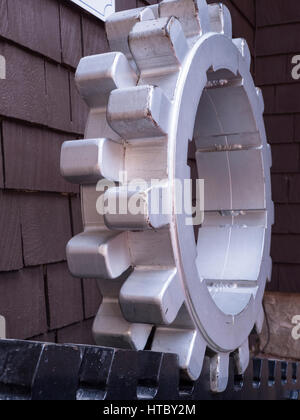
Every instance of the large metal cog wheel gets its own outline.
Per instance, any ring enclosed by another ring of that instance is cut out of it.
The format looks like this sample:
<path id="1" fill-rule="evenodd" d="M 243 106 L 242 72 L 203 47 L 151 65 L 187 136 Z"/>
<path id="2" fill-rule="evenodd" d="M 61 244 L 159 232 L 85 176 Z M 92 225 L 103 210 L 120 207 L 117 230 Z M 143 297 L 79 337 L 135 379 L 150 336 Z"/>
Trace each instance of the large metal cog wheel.
<path id="1" fill-rule="evenodd" d="M 243 374 L 249 363 L 248 337 L 253 329 L 261 330 L 264 317 L 262 302 L 266 282 L 271 276 L 270 242 L 273 213 L 270 185 L 271 153 L 267 143 L 262 115 L 264 107 L 261 91 L 255 87 L 250 72 L 251 57 L 246 41 L 232 38 L 231 16 L 227 8 L 222 4 L 207 5 L 205 0 L 165 0 L 158 5 L 116 13 L 107 21 L 107 35 L 113 52 L 81 59 L 76 78 L 79 90 L 90 109 L 84 140 L 67 142 L 63 145 L 61 161 L 62 174 L 70 181 L 81 184 L 84 232 L 71 240 L 67 248 L 68 265 L 73 275 L 80 278 L 97 278 L 104 299 L 94 323 L 94 338 L 99 345 L 140 350 L 150 347 L 154 351 L 178 353 L 182 375 L 195 381 L 201 373 L 205 355 L 211 359 L 211 391 L 220 392 L 226 390 L 230 355 L 234 355 L 237 374 Z M 102 178 L 120 183 L 105 192 L 107 198 L 111 192 L 121 197 L 126 191 L 119 178 L 119 171 L 126 171 L 129 181 L 136 178 L 168 180 L 167 185 L 153 188 L 167 188 L 175 210 L 174 179 L 182 180 L 193 177 L 205 180 L 205 211 L 202 226 L 194 232 L 194 226 L 186 226 L 186 215 L 173 212 L 169 218 L 151 215 L 149 195 L 150 188 L 139 193 L 145 209 L 143 215 L 121 214 L 98 215 L 96 205 L 100 193 L 96 189 L 97 182 Z"/>

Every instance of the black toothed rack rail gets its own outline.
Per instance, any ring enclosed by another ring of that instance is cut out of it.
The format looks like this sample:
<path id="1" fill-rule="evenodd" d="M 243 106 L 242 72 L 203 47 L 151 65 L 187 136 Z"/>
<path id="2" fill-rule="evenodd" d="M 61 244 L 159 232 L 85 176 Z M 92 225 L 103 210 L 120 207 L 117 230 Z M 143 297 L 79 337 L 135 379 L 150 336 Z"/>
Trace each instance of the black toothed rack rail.
<path id="1" fill-rule="evenodd" d="M 196 383 L 182 383 L 180 380 L 177 357 L 171 354 L 127 351 L 80 345 L 59 345 L 11 340 L 0 340 L 0 400 L 173 400 L 189 401 L 206 400 L 298 400 L 300 393 L 300 375 L 297 364 L 270 360 L 253 359 L 243 378 L 234 376 L 233 362 L 230 367 L 230 376 L 227 391 L 216 395 L 209 392 L 209 365 L 206 359 L 201 377 Z"/>

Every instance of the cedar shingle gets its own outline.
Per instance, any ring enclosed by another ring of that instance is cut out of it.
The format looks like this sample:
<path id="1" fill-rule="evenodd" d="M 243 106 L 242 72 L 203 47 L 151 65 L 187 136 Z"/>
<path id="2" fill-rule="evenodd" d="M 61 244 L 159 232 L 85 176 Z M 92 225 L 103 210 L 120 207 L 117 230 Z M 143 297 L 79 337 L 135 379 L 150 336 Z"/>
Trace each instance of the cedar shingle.
<path id="1" fill-rule="evenodd" d="M 8 13 L 7 2 L 9 0 L 1 0 L 0 5 L 0 17 L 1 15 L 0 24 L 0 32 L 1 36 L 6 36 L 8 35 L 8 31 L 9 25 L 8 16 L 7 11 Z"/>
<path id="2" fill-rule="evenodd" d="M 4 174 L 3 157 L 2 140 L 2 134 L 1 125 L 0 128 L 0 188 L 3 188 L 4 186 Z"/>
<path id="3" fill-rule="evenodd" d="M 82 44 L 81 21 L 81 17 L 80 13 L 76 10 L 64 4 L 60 4 L 61 31 L 62 47 L 62 62 L 73 67 L 77 67 L 79 61 L 82 56 Z"/>
<path id="4" fill-rule="evenodd" d="M 0 191 L 0 264 L 0 271 L 4 271 L 17 270 L 23 267 L 22 245 L 20 216 L 17 195 L 11 192 Z"/>
<path id="5" fill-rule="evenodd" d="M 81 280 L 73 277 L 70 274 L 66 263 L 61 263 L 57 264 L 52 264 L 47 266 L 47 276 L 48 294 L 50 314 L 50 328 L 53 329 L 59 328 L 79 322 L 84 318 L 82 300 Z"/>
<path id="6" fill-rule="evenodd" d="M 300 235 L 276 235 L 278 234 L 272 236 L 272 246 L 271 255 L 273 259 L 274 263 L 291 264 L 299 264 L 300 258 Z"/>
<path id="7" fill-rule="evenodd" d="M 299 22 L 300 18 L 300 5 L 299 1 L 291 0 L 265 0 L 256 2 L 257 14 L 257 22 L 258 26 L 278 25 L 279 24 L 295 22 Z"/>
<path id="8" fill-rule="evenodd" d="M 28 268 L 21 271 L 8 273 L 0 273 L 0 313 L 6 318 L 7 328 L 7 338 L 26 339 L 41 334 L 47 331 L 45 301 L 43 274 L 41 267 L 36 268 Z"/>
<path id="9" fill-rule="evenodd" d="M 296 265 L 291 265 L 281 264 L 283 265 L 279 265 L 279 278 L 278 291 L 286 293 L 300 293 L 300 264 Z"/>
<path id="10" fill-rule="evenodd" d="M 70 73 L 71 108 L 72 128 L 74 132 L 81 134 L 81 137 L 83 137 L 88 116 L 88 108 L 81 96 L 80 96 L 75 83 L 75 78 L 73 73 Z"/>
<path id="11" fill-rule="evenodd" d="M 116 12 L 131 9 L 137 7 L 136 0 L 116 0 Z M 154 3 L 150 1 L 148 2 L 147 1 L 143 3 L 152 3 Z M 156 4 L 156 1 L 155 2 Z"/>
<path id="12" fill-rule="evenodd" d="M 16 123 L 7 121 L 3 121 L 3 138 L 5 162 L 5 171 L 6 187 L 12 189 L 42 191 L 70 192 L 79 193 L 79 187 L 65 181 L 60 173 L 60 156 L 62 143 L 67 140 L 73 139 L 73 135 L 68 135 L 60 134 L 54 131 Z"/>
<path id="13" fill-rule="evenodd" d="M 83 232 L 83 225 L 81 207 L 81 201 L 79 196 L 75 196 L 77 197 L 72 197 L 70 198 L 71 202 L 72 218 L 73 224 L 73 236 L 74 236 L 82 232 Z"/>
<path id="14" fill-rule="evenodd" d="M 109 49 L 105 29 L 104 23 L 99 20 L 86 17 L 88 16 L 82 15 L 83 41 L 83 52 L 84 56 L 104 53 L 109 51 Z"/>
<path id="15" fill-rule="evenodd" d="M 47 103 L 48 125 L 52 127 L 66 131 L 71 131 L 71 120 L 70 97 L 69 71 L 62 67 L 56 64 L 46 62 L 45 68 L 46 78 Z"/>
<path id="16" fill-rule="evenodd" d="M 255 1 L 251 0 L 231 0 L 234 5 L 242 12 L 244 16 L 246 16 L 254 27 L 255 27 L 256 20 L 255 11 Z"/>
<path id="17" fill-rule="evenodd" d="M 75 325 L 69 326 L 58 331 L 57 342 L 63 344 L 75 344 L 96 345 L 92 335 L 92 330 L 93 320 L 88 320 L 83 322 L 82 322 Z"/>
<path id="18" fill-rule="evenodd" d="M 265 117 L 265 121 L 268 143 L 289 143 L 293 142 L 294 131 L 293 116 L 291 115 L 273 115 Z"/>
<path id="19" fill-rule="evenodd" d="M 0 115 L 7 116 L 24 120 L 30 122 L 38 123 L 47 125 L 48 120 L 47 115 L 45 88 L 45 79 L 44 60 L 15 46 L 0 40 L 0 52 L 6 59 L 6 63 L 7 79 L 0 81 Z"/>
<path id="20" fill-rule="evenodd" d="M 84 280 L 83 281 L 84 299 L 85 311 L 85 317 L 86 319 L 94 317 L 97 313 L 102 302 L 102 298 L 97 282 L 97 280 L 93 279 L 86 279 Z"/>
<path id="21" fill-rule="evenodd" d="M 300 39 L 299 37 L 300 23 L 293 23 L 293 24 L 273 26 L 261 28 L 257 28 L 256 49 L 257 56 L 262 56 L 280 54 L 297 53 L 300 49 Z"/>
<path id="22" fill-rule="evenodd" d="M 290 178 L 288 175 L 280 174 L 272 174 L 271 176 L 272 190 L 272 197 L 274 202 L 277 203 L 287 203 L 288 201 L 289 189 Z"/>
<path id="23" fill-rule="evenodd" d="M 284 144 L 282 145 L 272 145 L 272 152 L 273 162 L 272 173 L 297 173 L 299 170 L 299 144 Z"/>
<path id="24" fill-rule="evenodd" d="M 66 245 L 71 236 L 71 228 L 68 197 L 57 194 L 27 193 L 29 194 L 22 194 L 20 199 L 23 244 L 24 252 L 24 258 L 26 266 L 31 266 L 62 261 L 66 259 Z"/>
<path id="25" fill-rule="evenodd" d="M 280 85 L 276 87 L 276 113 L 284 114 L 291 113 L 300 113 L 300 104 L 299 100 L 300 92 L 300 83 L 297 82 L 292 84 L 286 85 Z M 300 31 L 300 24 L 299 29 Z M 300 44 L 299 47 L 300 49 Z"/>
<path id="26" fill-rule="evenodd" d="M 59 62 L 61 61 L 60 29 L 59 20 L 59 9 L 57 0 L 14 0 L 8 2 L 8 18 L 11 23 L 9 29 L 9 38 L 23 46 L 27 47 Z"/>

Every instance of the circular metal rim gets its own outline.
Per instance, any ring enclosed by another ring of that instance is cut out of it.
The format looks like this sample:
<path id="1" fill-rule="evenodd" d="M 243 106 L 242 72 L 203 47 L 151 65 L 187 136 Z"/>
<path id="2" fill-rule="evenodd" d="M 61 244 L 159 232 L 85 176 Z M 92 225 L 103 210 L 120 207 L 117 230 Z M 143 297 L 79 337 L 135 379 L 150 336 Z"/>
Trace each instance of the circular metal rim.
<path id="1" fill-rule="evenodd" d="M 188 303 L 190 314 L 211 348 L 217 351 L 230 352 L 241 346 L 247 339 L 253 328 L 261 304 L 267 276 L 264 261 L 269 256 L 268 247 L 268 235 L 266 231 L 259 281 L 259 288 L 255 300 L 252 298 L 244 311 L 235 317 L 224 314 L 214 303 L 206 285 L 200 282 L 195 262 L 196 256 L 196 244 L 192 253 L 184 252 L 186 237 L 184 233 L 187 228 L 184 222 L 184 215 L 176 215 L 171 227 L 172 233 L 173 247 L 176 253 L 175 257 L 178 269 L 181 274 L 181 279 Z M 188 140 L 192 137 L 185 134 L 194 130 L 195 115 L 191 113 L 183 118 L 182 113 L 187 99 L 185 96 L 187 91 L 193 91 L 195 114 L 206 82 L 205 78 L 196 87 L 193 83 L 193 89 L 189 90 L 194 79 L 193 72 L 201 70 L 201 75 L 206 75 L 207 70 L 213 65 L 214 70 L 227 69 L 236 74 L 239 70 L 247 86 L 246 90 L 260 134 L 264 148 L 268 147 L 261 113 L 257 112 L 258 106 L 257 92 L 252 80 L 249 70 L 240 53 L 232 41 L 223 35 L 215 34 L 208 34 L 201 37 L 190 52 L 180 74 L 175 95 L 172 121 L 176 120 L 178 124 L 172 127 L 169 136 L 170 147 L 169 152 L 170 182 L 174 179 L 181 179 L 185 177 L 185 167 L 180 162 L 182 158 L 182 150 L 178 151 L 178 144 L 184 140 L 187 148 Z M 269 184 L 270 180 L 267 174 L 266 179 L 266 191 L 270 188 Z M 264 151 L 264 164 L 266 165 L 266 152 Z M 220 61 L 220 56 L 225 57 L 224 63 Z M 192 100 L 191 95 L 187 94 L 188 100 Z M 223 54 L 217 53 L 223 49 Z M 210 54 L 213 58 L 208 61 Z"/>

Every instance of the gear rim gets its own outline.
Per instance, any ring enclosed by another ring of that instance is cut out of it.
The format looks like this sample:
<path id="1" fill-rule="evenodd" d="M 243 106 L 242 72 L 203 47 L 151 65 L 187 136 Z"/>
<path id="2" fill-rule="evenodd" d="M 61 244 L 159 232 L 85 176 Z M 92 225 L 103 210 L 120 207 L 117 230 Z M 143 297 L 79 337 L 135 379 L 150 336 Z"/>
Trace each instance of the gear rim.
<path id="1" fill-rule="evenodd" d="M 236 348 L 240 347 L 243 343 L 243 340 L 237 343 L 231 345 L 231 349 L 227 347 L 227 348 L 217 345 L 216 344 L 217 340 L 214 342 L 208 338 L 207 333 L 208 330 L 211 329 L 211 324 L 209 324 L 205 327 L 199 328 L 204 334 L 216 351 L 226 352 L 230 351 L 231 352 Z M 231 47 L 233 51 L 232 52 L 234 55 L 236 52 L 236 48 L 233 44 L 228 42 L 228 40 L 224 37 L 220 37 L 220 35 L 212 35 L 204 35 L 200 41 L 204 43 L 209 40 L 213 42 L 220 38 L 223 42 Z M 269 164 L 268 163 L 269 156 L 265 156 L 270 152 L 265 149 L 267 145 L 265 138 L 264 129 L 260 121 L 261 128 L 260 126 L 260 133 L 263 140 L 261 141 L 265 144 L 264 151 L 265 168 L 268 168 Z M 262 293 L 265 287 L 265 280 L 260 286 L 258 296 L 260 296 L 256 300 L 256 307 L 253 313 L 259 313 L 257 306 L 257 304 L 261 304 L 262 297 Z M 255 322 L 250 321 L 250 323 L 246 329 L 245 327 L 242 329 L 247 331 L 244 337 L 244 342 L 248 337 L 253 328 Z M 265 260 L 269 257 L 269 238 L 265 238 L 265 243 L 268 250 L 264 250 L 264 256 L 261 258 Z M 190 294 L 189 290 L 195 290 L 195 285 L 191 286 L 186 286 L 186 294 L 191 295 Z M 270 270 L 269 272 L 264 275 L 265 273 L 259 274 L 267 280 L 270 276 Z M 205 290 L 205 287 L 201 292 L 197 294 L 197 300 Z M 230 321 L 230 317 L 228 317 L 227 322 L 224 323 L 224 327 L 226 327 L 226 323 Z M 246 72 L 244 67 L 244 74 L 249 74 L 249 70 Z M 266 272 L 266 267 L 263 266 L 261 269 Z M 179 178 L 181 177 L 176 175 L 172 178 Z M 190 296 L 190 301 L 190 302 L 194 299 Z M 270 205 L 269 203 L 268 207 L 271 212 Z M 195 278 L 195 276 L 191 276 L 188 278 Z M 217 328 L 214 328 L 211 330 L 216 331 Z M 221 68 L 224 69 L 224 65 L 221 65 Z M 270 200 L 270 191 L 269 194 L 268 200 Z M 269 232 L 266 232 L 266 237 L 267 237 Z M 194 48 L 198 49 L 197 44 Z M 231 65 L 231 69 L 228 70 L 234 70 Z M 266 175 L 268 179 L 268 170 Z M 267 179 L 266 184 L 270 181 Z M 177 254 L 181 254 L 180 250 Z M 268 231 L 270 228 L 270 221 L 269 226 Z M 197 319 L 198 317 L 196 314 L 195 316 Z M 269 214 L 269 216 L 272 221 L 272 216 L 271 218 Z M 246 67 L 246 63 L 242 63 L 245 65 Z M 180 101 L 174 101 L 178 103 Z M 175 236 L 181 236 L 180 234 Z M 185 272 L 184 268 L 182 271 Z M 196 306 L 192 304 L 193 307 Z M 190 66 L 187 67 L 190 69 Z M 254 84 L 253 87 L 254 90 Z M 180 120 L 180 118 L 177 119 Z M 179 241 L 179 239 L 176 240 Z M 231 63 L 232 65 L 232 60 Z M 259 98 L 254 98 L 257 99 Z M 270 265 L 270 260 L 269 263 Z"/>

